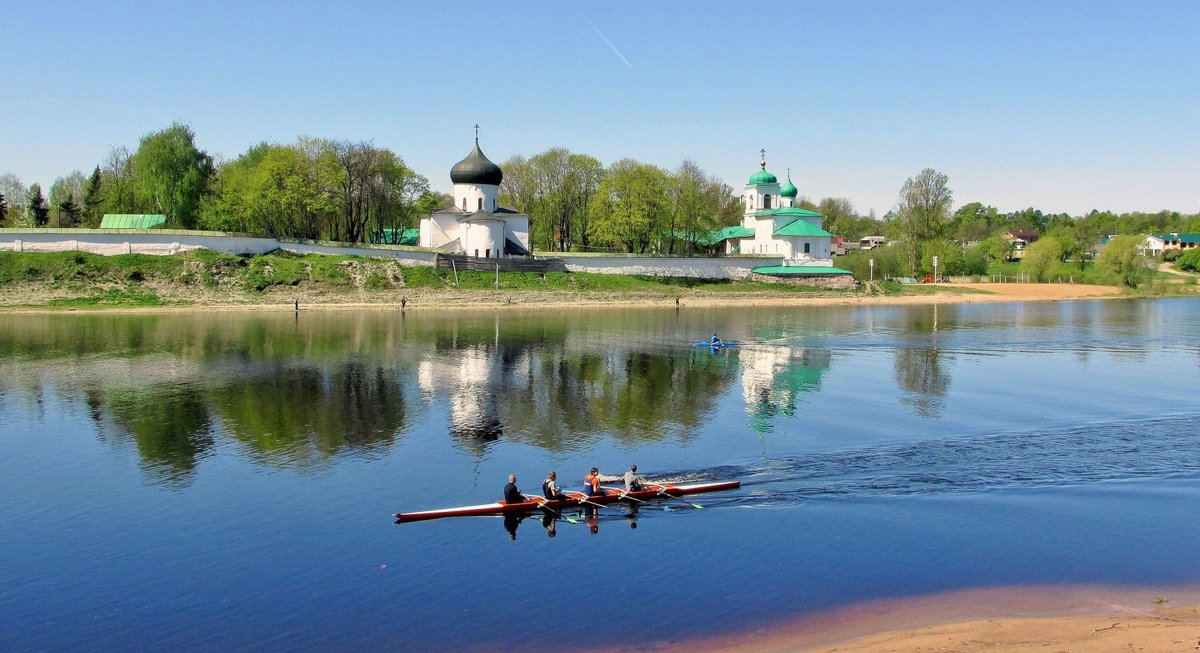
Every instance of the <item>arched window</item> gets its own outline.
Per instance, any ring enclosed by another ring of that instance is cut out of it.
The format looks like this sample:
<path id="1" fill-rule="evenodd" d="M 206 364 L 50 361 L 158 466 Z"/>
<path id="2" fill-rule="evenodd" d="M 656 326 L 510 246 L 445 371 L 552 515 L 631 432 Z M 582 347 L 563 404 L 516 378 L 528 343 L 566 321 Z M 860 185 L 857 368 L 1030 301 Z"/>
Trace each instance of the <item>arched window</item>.
<path id="1" fill-rule="evenodd" d="M 771 209 L 771 203 L 772 199 L 770 195 L 764 195 L 763 199 L 764 203 L 764 209 Z"/>
<path id="2" fill-rule="evenodd" d="M 498 210 L 497 201 L 495 198 L 493 201 L 493 211 L 497 211 Z"/>
<path id="3" fill-rule="evenodd" d="M 490 247 L 489 249 L 485 249 L 485 258 L 490 258 Z"/>
<path id="4" fill-rule="evenodd" d="M 803 248 L 803 250 L 805 254 L 809 254 L 810 252 L 810 243 L 806 242 L 805 241 Z"/>
<path id="5" fill-rule="evenodd" d="M 478 200 L 478 210 L 483 210 L 483 199 L 481 196 Z"/>
<path id="6" fill-rule="evenodd" d="M 475 257 L 478 257 L 479 255 L 479 250 L 477 249 L 475 249 L 474 254 Z"/>
<path id="7" fill-rule="evenodd" d="M 467 204 L 467 198 L 464 196 L 462 199 L 462 210 L 466 212 Z"/>

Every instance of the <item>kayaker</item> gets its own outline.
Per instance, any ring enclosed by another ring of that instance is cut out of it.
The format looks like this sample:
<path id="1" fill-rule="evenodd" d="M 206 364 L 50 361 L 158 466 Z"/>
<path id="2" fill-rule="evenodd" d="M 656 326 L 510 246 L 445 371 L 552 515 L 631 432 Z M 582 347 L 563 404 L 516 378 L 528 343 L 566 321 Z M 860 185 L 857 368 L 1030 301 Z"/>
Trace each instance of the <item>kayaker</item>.
<path id="1" fill-rule="evenodd" d="M 513 474 L 508 475 L 508 483 L 503 487 L 504 499 L 507 504 L 521 503 L 526 500 L 516 485 L 517 477 Z"/>
<path id="2" fill-rule="evenodd" d="M 585 476 L 584 483 L 584 494 L 588 497 L 605 494 L 600 488 L 600 475 L 597 467 L 592 467 L 589 473 Z"/>
<path id="3" fill-rule="evenodd" d="M 710 345 L 715 346 L 719 346 L 722 342 L 718 335 L 714 333 L 710 340 Z"/>
<path id="4" fill-rule="evenodd" d="M 642 488 L 642 483 L 637 474 L 637 465 L 631 465 L 630 470 L 626 472 L 623 478 L 626 492 L 631 492 L 640 491 Z"/>
<path id="5" fill-rule="evenodd" d="M 566 496 L 556 484 L 556 471 L 550 471 L 542 485 L 543 495 L 546 499 L 553 500 L 563 500 L 568 498 Z"/>

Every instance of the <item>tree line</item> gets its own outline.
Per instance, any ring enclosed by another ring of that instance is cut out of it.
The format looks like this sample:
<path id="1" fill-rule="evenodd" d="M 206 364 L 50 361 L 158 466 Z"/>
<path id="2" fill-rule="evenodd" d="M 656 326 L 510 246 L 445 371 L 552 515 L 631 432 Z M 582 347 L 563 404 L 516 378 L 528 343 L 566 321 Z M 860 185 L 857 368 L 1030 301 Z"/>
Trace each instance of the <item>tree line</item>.
<path id="1" fill-rule="evenodd" d="M 1200 233 L 1200 214 L 1183 214 L 1173 211 L 1116 213 L 1094 210 L 1085 215 L 1049 214 L 1033 208 L 1006 213 L 978 202 L 970 202 L 953 211 L 953 196 L 948 176 L 929 167 L 903 183 L 894 209 L 876 224 L 847 222 L 844 231 L 828 230 L 840 235 L 857 236 L 857 228 L 868 227 L 887 237 L 893 246 L 847 257 L 837 264 L 864 278 L 871 274 L 867 261 L 873 258 L 875 276 L 920 276 L 936 272 L 940 275 L 980 275 L 998 272 L 1013 255 L 1013 245 L 1006 233 L 1029 232 L 1031 242 L 1022 254 L 1021 272 L 1034 280 L 1047 279 L 1060 263 L 1070 262 L 1082 271 L 1098 248 L 1101 252 L 1096 258 L 1109 276 L 1133 287 L 1144 278 L 1145 261 L 1138 251 L 1146 233 Z M 1098 247 L 1102 240 L 1109 242 L 1103 248 Z"/>
<path id="2" fill-rule="evenodd" d="M 263 234 L 277 237 L 355 242 L 387 241 L 386 234 L 417 226 L 421 216 L 452 203 L 450 196 L 430 190 L 429 180 L 409 168 L 397 153 L 367 143 L 303 137 L 291 144 L 260 143 L 233 160 L 218 161 L 197 146 L 189 126 L 177 123 L 142 137 L 135 151 L 115 146 L 88 176 L 77 170 L 54 181 L 47 194 L 37 182 L 27 187 L 12 173 L 0 175 L 0 225 L 23 227 L 98 227 L 104 214 L 157 213 L 167 215 L 166 227 Z M 710 255 L 721 247 L 712 234 L 721 228 L 741 224 L 743 208 L 740 192 L 687 159 L 673 170 L 626 158 L 606 166 L 590 155 L 554 148 L 532 156 L 515 156 L 502 163 L 501 203 L 530 216 L 531 243 L 535 251 L 613 251 L 668 255 Z M 1059 244 L 1058 258 L 1080 261 L 1102 235 L 1200 231 L 1200 216 L 1170 212 L 1117 214 L 1097 211 L 1081 216 L 1048 214 L 1033 208 L 1007 213 L 975 201 L 955 209 L 947 175 L 928 168 L 903 183 L 895 207 L 881 218 L 859 213 L 848 198 L 798 199 L 797 205 L 824 214 L 823 229 L 854 243 L 866 235 L 883 235 L 895 243 L 888 274 L 915 275 L 931 271 L 935 255 L 942 273 L 980 274 L 1009 255 L 1009 244 L 1000 235 L 1014 229 L 1030 230 Z"/>

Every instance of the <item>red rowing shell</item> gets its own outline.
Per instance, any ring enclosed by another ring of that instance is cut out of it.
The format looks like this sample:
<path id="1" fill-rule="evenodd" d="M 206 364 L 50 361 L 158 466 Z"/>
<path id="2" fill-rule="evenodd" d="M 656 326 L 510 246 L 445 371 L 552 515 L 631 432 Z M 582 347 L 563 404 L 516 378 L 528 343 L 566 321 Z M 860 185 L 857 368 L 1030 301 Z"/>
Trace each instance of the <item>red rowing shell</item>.
<path id="1" fill-rule="evenodd" d="M 526 501 L 511 504 L 503 501 L 471 506 L 395 514 L 398 523 L 402 523 L 458 516 L 470 516 L 493 515 L 511 512 L 527 512 L 543 508 L 558 510 L 591 503 L 604 505 L 622 501 L 642 500 L 642 501 L 733 489 L 740 487 L 740 481 L 677 485 L 668 483 L 664 484 L 648 484 L 641 490 L 627 493 L 615 488 L 602 488 L 605 494 L 588 497 L 579 492 L 564 492 L 569 497 L 564 500 L 549 500 L 530 498 Z"/>

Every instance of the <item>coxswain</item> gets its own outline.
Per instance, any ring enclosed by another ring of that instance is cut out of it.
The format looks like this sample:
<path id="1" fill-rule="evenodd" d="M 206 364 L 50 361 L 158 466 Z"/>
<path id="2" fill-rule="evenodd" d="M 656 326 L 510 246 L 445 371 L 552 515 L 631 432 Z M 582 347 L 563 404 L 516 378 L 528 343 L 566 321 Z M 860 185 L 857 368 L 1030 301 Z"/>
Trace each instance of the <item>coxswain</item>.
<path id="1" fill-rule="evenodd" d="M 633 464 L 630 468 L 624 475 L 623 479 L 624 481 L 626 493 L 639 491 L 643 488 L 641 480 L 637 475 L 637 465 Z"/>
<path id="2" fill-rule="evenodd" d="M 510 505 L 525 502 L 525 498 L 517 487 L 516 483 L 517 477 L 513 474 L 508 475 L 508 482 L 504 487 L 503 493 L 505 502 Z"/>
<path id="3" fill-rule="evenodd" d="M 563 500 L 568 498 L 566 496 L 556 484 L 556 471 L 550 471 L 542 485 L 543 497 L 549 500 Z"/>
<path id="4" fill-rule="evenodd" d="M 584 494 L 589 497 L 606 494 L 600 487 L 600 475 L 597 467 L 593 467 L 585 477 L 584 482 Z"/>

